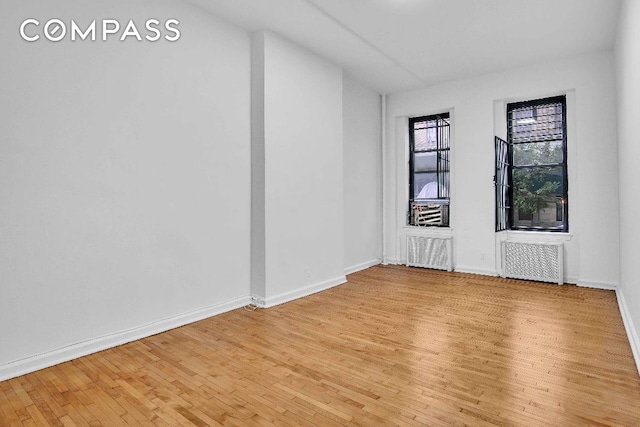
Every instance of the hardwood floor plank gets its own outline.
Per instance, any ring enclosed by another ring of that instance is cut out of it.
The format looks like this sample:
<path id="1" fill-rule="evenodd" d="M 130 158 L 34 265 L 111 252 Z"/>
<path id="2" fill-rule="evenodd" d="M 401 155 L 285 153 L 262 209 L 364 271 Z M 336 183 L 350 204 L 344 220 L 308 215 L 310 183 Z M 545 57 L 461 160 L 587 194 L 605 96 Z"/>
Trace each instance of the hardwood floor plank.
<path id="1" fill-rule="evenodd" d="M 347 284 L 269 309 L 250 312 L 240 309 L 11 380 L 0 383 L 0 426 L 90 426 L 94 425 L 171 426 L 323 426 L 357 425 L 438 426 L 461 425 L 484 426 L 533 426 L 566 425 L 619 426 L 640 425 L 640 382 L 614 292 L 396 266 L 377 266 L 349 276 Z"/>
<path id="2" fill-rule="evenodd" d="M 78 427 L 78 425 L 67 415 L 65 415 L 61 417 L 60 416 L 60 420 L 64 426 L 65 427 Z"/>

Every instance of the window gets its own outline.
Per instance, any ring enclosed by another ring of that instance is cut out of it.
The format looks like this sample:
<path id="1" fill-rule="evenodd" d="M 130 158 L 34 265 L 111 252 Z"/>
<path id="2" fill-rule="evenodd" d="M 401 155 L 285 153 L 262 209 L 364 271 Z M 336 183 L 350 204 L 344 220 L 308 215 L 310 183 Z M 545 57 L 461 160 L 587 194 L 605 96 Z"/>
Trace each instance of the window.
<path id="1" fill-rule="evenodd" d="M 496 136 L 496 177 L 496 231 L 510 229 L 540 231 L 568 231 L 567 163 L 566 112 L 566 98 L 563 96 L 557 97 L 507 104 L 507 142 Z"/>
<path id="2" fill-rule="evenodd" d="M 449 112 L 435 115 L 414 118 L 410 118 L 409 125 L 410 159 L 409 205 L 408 224 L 415 226 L 449 226 L 449 198 L 450 164 L 449 160 L 450 144 L 450 121 Z"/>

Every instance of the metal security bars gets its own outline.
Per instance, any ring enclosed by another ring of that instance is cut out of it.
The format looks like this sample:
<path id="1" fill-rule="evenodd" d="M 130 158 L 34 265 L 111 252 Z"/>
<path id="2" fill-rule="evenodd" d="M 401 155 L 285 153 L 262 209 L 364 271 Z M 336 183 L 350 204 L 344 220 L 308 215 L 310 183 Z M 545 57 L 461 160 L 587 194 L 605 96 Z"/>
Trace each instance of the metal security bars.
<path id="1" fill-rule="evenodd" d="M 494 180 L 496 195 L 495 193 L 496 201 L 496 231 L 503 231 L 509 229 L 509 219 L 510 205 L 509 198 L 510 167 L 509 158 L 510 160 L 509 144 L 499 137 L 495 137 L 495 173 Z"/>
<path id="2" fill-rule="evenodd" d="M 508 161 L 504 162 L 504 146 L 496 141 L 496 230 L 515 229 L 541 231 L 568 231 L 568 201 L 566 125 L 566 100 L 564 96 L 507 104 L 507 120 L 508 140 L 507 153 Z M 502 200 L 497 191 L 505 191 L 508 195 L 508 200 Z M 498 175 L 508 169 L 508 178 L 505 185 L 503 176 Z M 508 214 L 508 224 L 502 222 Z M 498 170 L 498 164 L 502 162 L 502 170 Z"/>
<path id="3" fill-rule="evenodd" d="M 410 150 L 409 165 L 410 171 L 408 224 L 416 226 L 449 226 L 449 201 L 450 163 L 449 159 L 450 145 L 450 119 L 449 112 L 435 115 L 412 118 L 409 121 L 409 134 Z"/>

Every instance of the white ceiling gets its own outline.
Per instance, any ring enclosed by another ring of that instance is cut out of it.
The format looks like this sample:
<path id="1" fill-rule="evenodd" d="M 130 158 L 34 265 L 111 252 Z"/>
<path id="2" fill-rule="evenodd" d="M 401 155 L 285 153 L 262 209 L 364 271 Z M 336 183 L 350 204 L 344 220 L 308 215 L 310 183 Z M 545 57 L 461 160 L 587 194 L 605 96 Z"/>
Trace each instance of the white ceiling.
<path id="1" fill-rule="evenodd" d="M 249 31 L 271 30 L 310 50 L 335 62 L 365 84 L 381 93 L 389 93 L 432 85 L 440 82 L 524 66 L 532 63 L 612 48 L 614 41 L 620 0 L 186 0 Z"/>

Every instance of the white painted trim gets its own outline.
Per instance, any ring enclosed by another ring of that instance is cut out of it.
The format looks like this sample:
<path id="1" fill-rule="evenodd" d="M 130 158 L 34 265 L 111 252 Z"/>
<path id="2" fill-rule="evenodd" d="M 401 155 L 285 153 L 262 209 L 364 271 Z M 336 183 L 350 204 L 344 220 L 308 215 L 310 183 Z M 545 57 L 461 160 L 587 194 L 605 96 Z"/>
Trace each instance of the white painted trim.
<path id="1" fill-rule="evenodd" d="M 381 199 L 382 241 L 382 257 L 383 263 L 386 263 L 386 256 L 387 252 L 386 245 L 386 237 L 387 217 L 386 208 L 387 204 L 386 199 L 387 195 L 385 190 L 387 173 L 386 158 L 386 143 L 387 139 L 386 134 L 387 128 L 386 128 L 387 98 L 387 94 L 382 94 L 381 97 L 381 183 L 382 181 L 381 190 Z"/>
<path id="2" fill-rule="evenodd" d="M 572 276 L 567 276 L 564 281 L 565 281 L 566 284 L 576 284 L 576 285 L 580 282 L 581 282 L 579 278 Z M 590 282 L 582 282 L 584 283 L 588 283 Z M 596 282 L 592 282 L 590 283 L 595 283 Z"/>
<path id="3" fill-rule="evenodd" d="M 521 242 L 531 242 L 552 243 L 568 241 L 572 241 L 573 234 L 562 232 L 526 231 L 528 230 L 508 230 L 506 231 L 496 232 L 496 234 L 503 233 L 507 240 L 511 240 Z"/>
<path id="4" fill-rule="evenodd" d="M 345 275 L 347 275 L 355 273 L 366 269 L 372 267 L 381 263 L 382 262 L 378 259 L 374 259 L 363 263 L 357 264 L 357 265 L 346 268 L 345 269 Z"/>
<path id="5" fill-rule="evenodd" d="M 459 266 L 454 267 L 454 272 L 473 274 L 480 275 L 495 277 L 499 276 L 497 272 L 491 270 L 479 269 L 471 267 Z"/>
<path id="6" fill-rule="evenodd" d="M 621 289 L 617 287 L 616 294 L 620 312 L 630 345 L 638 373 L 640 374 L 640 340 L 627 306 L 624 296 Z"/>
<path id="7" fill-rule="evenodd" d="M 265 308 L 269 308 L 307 296 L 315 293 L 320 292 L 345 283 L 348 281 L 344 275 L 332 279 L 302 288 L 265 298 Z"/>
<path id="8" fill-rule="evenodd" d="M 160 320 L 126 330 L 76 343 L 63 347 L 14 361 L 0 366 L 0 381 L 6 380 L 94 353 L 144 338 L 230 311 L 250 304 L 250 296 L 243 296 L 229 301 Z"/>
<path id="9" fill-rule="evenodd" d="M 579 287 L 592 288 L 596 289 L 609 290 L 617 291 L 619 287 L 615 284 L 605 282 L 591 281 L 586 281 L 578 280 L 577 282 L 573 282 Z"/>

